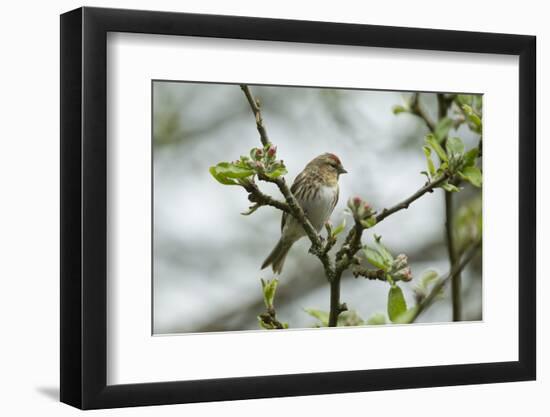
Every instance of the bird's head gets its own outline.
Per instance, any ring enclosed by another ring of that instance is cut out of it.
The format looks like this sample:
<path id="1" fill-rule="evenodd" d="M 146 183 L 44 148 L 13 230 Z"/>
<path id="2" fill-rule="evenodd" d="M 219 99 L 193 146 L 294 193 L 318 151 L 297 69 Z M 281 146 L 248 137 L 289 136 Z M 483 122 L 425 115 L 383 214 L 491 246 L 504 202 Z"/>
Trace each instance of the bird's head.
<path id="1" fill-rule="evenodd" d="M 337 177 L 341 174 L 347 173 L 342 164 L 340 160 L 335 154 L 329 153 L 325 153 L 320 155 L 311 161 L 310 165 L 317 167 L 321 172 L 331 175 L 335 175 Z"/>

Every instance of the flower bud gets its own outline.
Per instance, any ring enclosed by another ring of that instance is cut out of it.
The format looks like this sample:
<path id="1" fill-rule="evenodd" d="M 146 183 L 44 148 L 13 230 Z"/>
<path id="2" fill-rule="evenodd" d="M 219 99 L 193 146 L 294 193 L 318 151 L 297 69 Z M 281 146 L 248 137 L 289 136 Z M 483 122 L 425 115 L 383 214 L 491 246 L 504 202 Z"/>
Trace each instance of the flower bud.
<path id="1" fill-rule="evenodd" d="M 404 254 L 399 254 L 394 260 L 393 264 L 393 268 L 396 270 L 398 270 L 402 269 L 407 266 L 408 262 L 408 257 Z"/>
<path id="2" fill-rule="evenodd" d="M 356 212 L 357 210 L 360 206 L 362 202 L 361 198 L 357 196 L 356 196 L 349 199 L 347 204 L 349 209 L 353 212 Z"/>
<path id="3" fill-rule="evenodd" d="M 271 145 L 268 149 L 267 153 L 270 158 L 271 158 L 275 157 L 276 153 L 277 147 L 273 145 Z"/>
<path id="4" fill-rule="evenodd" d="M 262 170 L 264 168 L 264 164 L 260 161 L 256 161 L 255 163 L 255 167 L 258 169 Z"/>
<path id="5" fill-rule="evenodd" d="M 399 270 L 394 274 L 393 275 L 395 279 L 398 279 L 406 282 L 412 280 L 412 273 L 411 269 L 408 266 L 404 268 Z"/>
<path id="6" fill-rule="evenodd" d="M 255 156 L 257 160 L 258 159 L 262 157 L 263 156 L 263 152 L 262 149 L 257 148 L 255 152 Z"/>
<path id="7" fill-rule="evenodd" d="M 370 204 L 369 203 L 365 203 L 363 207 L 363 216 L 365 217 L 369 217 L 372 213 L 372 208 Z"/>

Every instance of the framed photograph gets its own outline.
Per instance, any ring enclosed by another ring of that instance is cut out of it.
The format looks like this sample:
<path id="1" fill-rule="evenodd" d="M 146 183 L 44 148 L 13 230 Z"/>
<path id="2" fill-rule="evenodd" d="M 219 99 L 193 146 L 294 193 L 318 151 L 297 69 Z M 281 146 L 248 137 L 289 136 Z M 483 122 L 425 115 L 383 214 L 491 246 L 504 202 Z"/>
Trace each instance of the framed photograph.
<path id="1" fill-rule="evenodd" d="M 85 7 L 61 15 L 61 402 L 86 409 L 534 380 L 536 375 L 535 37 L 531 36 Z"/>

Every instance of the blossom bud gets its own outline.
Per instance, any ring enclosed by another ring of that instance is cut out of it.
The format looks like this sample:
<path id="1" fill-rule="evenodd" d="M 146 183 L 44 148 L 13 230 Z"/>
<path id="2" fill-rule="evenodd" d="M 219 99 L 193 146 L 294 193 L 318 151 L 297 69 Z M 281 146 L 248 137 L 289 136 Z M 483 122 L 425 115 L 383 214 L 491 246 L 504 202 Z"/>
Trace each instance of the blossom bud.
<path id="1" fill-rule="evenodd" d="M 261 158 L 263 156 L 263 152 L 262 149 L 257 148 L 255 152 L 255 155 L 257 159 Z"/>
<path id="2" fill-rule="evenodd" d="M 363 207 L 363 215 L 366 217 L 370 216 L 372 213 L 372 208 L 370 204 L 369 203 L 365 203 Z"/>
<path id="3" fill-rule="evenodd" d="M 393 266 L 395 270 L 398 270 L 402 269 L 407 266 L 408 262 L 408 257 L 404 254 L 400 254 L 394 259 Z"/>
<path id="4" fill-rule="evenodd" d="M 356 196 L 349 199 L 347 204 L 349 209 L 353 212 L 356 212 L 357 210 L 360 206 L 362 202 L 361 198 L 357 196 Z"/>
<path id="5" fill-rule="evenodd" d="M 407 281 L 411 281 L 412 279 L 412 272 L 409 266 L 406 267 L 398 271 L 394 274 L 394 279 L 399 279 L 406 282 Z"/>
<path id="6" fill-rule="evenodd" d="M 255 163 L 255 167 L 258 169 L 260 169 L 260 170 L 264 168 L 264 164 L 260 161 L 256 161 Z"/>
<path id="7" fill-rule="evenodd" d="M 267 153 L 270 158 L 273 158 L 276 154 L 277 147 L 272 145 L 271 145 L 268 149 Z"/>

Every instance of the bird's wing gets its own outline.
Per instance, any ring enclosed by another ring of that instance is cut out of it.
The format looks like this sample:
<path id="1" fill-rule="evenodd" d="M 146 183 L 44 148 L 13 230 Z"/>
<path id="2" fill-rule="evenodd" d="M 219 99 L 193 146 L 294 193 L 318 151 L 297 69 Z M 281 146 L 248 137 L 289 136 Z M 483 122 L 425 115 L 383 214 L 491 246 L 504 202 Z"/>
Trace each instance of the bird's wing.
<path id="1" fill-rule="evenodd" d="M 332 212 L 336 206 L 338 202 L 339 196 L 339 186 L 337 186 L 332 206 L 331 212 L 332 214 Z"/>
<path id="2" fill-rule="evenodd" d="M 306 176 L 304 172 L 302 171 L 295 179 L 290 189 L 290 190 L 295 197 L 299 200 L 299 196 L 296 195 L 296 192 L 299 187 L 301 183 L 305 178 Z M 283 230 L 284 226 L 286 223 L 289 214 L 285 211 L 282 216 L 281 223 L 281 231 Z"/>

